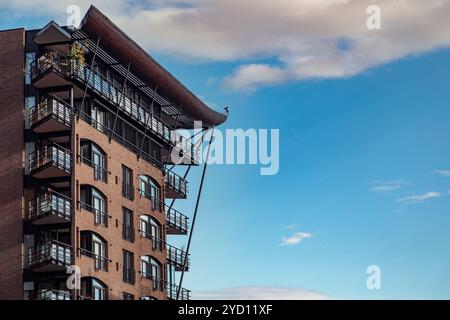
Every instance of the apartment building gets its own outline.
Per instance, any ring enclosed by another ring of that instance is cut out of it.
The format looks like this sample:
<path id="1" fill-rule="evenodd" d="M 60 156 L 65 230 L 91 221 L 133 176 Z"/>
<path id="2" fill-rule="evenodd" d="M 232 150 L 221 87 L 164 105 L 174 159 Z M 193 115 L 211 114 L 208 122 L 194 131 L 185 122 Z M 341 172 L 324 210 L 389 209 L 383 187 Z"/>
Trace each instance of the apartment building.
<path id="1" fill-rule="evenodd" d="M 188 271 L 190 266 L 189 256 L 183 249 L 169 244 L 171 238 L 189 234 L 189 215 L 176 210 L 176 203 L 188 197 L 188 176 L 174 172 L 188 172 L 190 167 L 198 165 L 198 149 L 190 140 L 178 133 L 176 129 L 193 129 L 195 121 L 201 121 L 204 132 L 225 122 L 226 114 L 215 111 L 206 105 L 142 49 L 102 13 L 92 5 L 78 29 L 61 26 L 52 21 L 40 30 L 19 29 L 0 31 L 0 175 L 3 181 L 0 188 L 0 299 L 104 300 L 153 299 L 190 299 L 190 290 L 178 287 L 179 273 Z M 76 270 L 80 271 L 80 281 L 73 281 L 69 287 L 66 281 L 76 279 Z"/>

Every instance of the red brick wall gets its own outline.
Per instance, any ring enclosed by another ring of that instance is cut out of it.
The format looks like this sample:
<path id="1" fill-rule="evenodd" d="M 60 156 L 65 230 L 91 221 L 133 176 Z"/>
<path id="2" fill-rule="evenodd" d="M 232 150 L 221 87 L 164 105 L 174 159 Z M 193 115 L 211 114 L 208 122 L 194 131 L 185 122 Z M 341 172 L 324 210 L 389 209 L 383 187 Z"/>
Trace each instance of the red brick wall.
<path id="1" fill-rule="evenodd" d="M 23 169 L 23 155 L 24 137 L 23 133 L 24 123 L 24 51 L 25 29 L 12 30 L 0 32 L 0 182 L 0 299 L 23 299 L 22 268 L 22 225 L 23 221 L 22 217 Z"/>

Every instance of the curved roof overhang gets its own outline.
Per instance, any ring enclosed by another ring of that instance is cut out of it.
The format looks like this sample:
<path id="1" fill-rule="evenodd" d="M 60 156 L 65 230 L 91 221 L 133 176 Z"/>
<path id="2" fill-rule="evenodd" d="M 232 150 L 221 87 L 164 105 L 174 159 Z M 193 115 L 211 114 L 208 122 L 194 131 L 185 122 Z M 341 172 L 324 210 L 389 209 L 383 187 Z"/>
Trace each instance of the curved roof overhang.
<path id="1" fill-rule="evenodd" d="M 149 85 L 158 87 L 158 94 L 162 95 L 172 102 L 176 108 L 181 107 L 181 113 L 190 118 L 190 126 L 192 126 L 194 121 L 202 121 L 202 127 L 210 127 L 219 125 L 225 121 L 227 117 L 226 113 L 220 113 L 210 108 L 197 97 L 144 50 L 95 7 L 92 5 L 86 14 L 80 27 L 82 31 L 95 39 L 101 36 L 101 47 L 108 51 L 112 55 L 120 61 L 125 64 L 131 63 L 131 71 L 137 76 Z"/>

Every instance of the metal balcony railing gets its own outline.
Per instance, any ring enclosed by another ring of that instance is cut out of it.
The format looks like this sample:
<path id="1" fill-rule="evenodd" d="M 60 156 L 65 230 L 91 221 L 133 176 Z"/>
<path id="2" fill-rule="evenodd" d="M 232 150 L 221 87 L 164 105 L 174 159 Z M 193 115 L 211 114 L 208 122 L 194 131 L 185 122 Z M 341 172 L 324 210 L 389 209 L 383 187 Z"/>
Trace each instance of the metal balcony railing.
<path id="1" fill-rule="evenodd" d="M 101 211 L 88 204 L 84 202 L 79 201 L 80 208 L 91 212 L 94 214 L 94 221 L 95 225 L 99 225 L 101 226 L 108 227 L 108 219 L 112 217 L 107 213 L 103 211 Z"/>
<path id="2" fill-rule="evenodd" d="M 65 267 L 72 264 L 72 246 L 55 240 L 53 240 L 46 243 L 35 246 L 28 249 L 28 266 L 32 267 L 36 265 L 47 263 Z"/>
<path id="3" fill-rule="evenodd" d="M 41 148 L 30 154 L 29 161 L 29 167 L 31 172 L 44 166 L 49 164 L 70 174 L 72 167 L 72 153 L 68 150 L 60 146 L 55 143 L 51 143 Z"/>
<path id="4" fill-rule="evenodd" d="M 158 277 L 154 276 L 149 273 L 148 273 L 141 271 L 141 275 L 143 278 L 150 279 L 152 282 L 152 289 L 155 291 L 164 291 L 165 289 L 165 285 L 166 281 Z"/>
<path id="5" fill-rule="evenodd" d="M 152 235 L 152 234 L 143 230 L 139 230 L 140 233 L 142 237 L 149 239 L 152 241 L 152 249 L 156 251 L 163 251 L 164 248 L 166 243 L 165 241 Z"/>
<path id="6" fill-rule="evenodd" d="M 184 198 L 187 196 L 188 190 L 188 183 L 185 179 L 171 171 L 167 171 L 165 177 L 165 182 L 166 188 L 167 188 L 176 193 L 178 195 L 173 195 L 173 197 L 179 197 Z M 168 196 L 167 193 L 166 196 Z"/>
<path id="7" fill-rule="evenodd" d="M 38 58 L 30 64 L 30 77 L 32 81 L 33 81 L 41 75 L 47 72 L 47 71 L 51 70 L 58 74 L 63 78 L 67 77 L 70 73 L 71 66 L 70 65 L 70 60 L 65 56 L 55 51 L 51 52 L 47 52 Z"/>
<path id="8" fill-rule="evenodd" d="M 53 290 L 42 290 L 37 293 L 36 298 L 38 300 L 71 300 L 71 295 L 70 293 L 66 291 L 57 290 L 51 289 Z"/>
<path id="9" fill-rule="evenodd" d="M 135 284 L 135 275 L 136 273 L 134 269 L 132 268 L 126 268 L 124 265 L 123 270 L 123 281 L 127 283 L 134 284 Z"/>
<path id="10" fill-rule="evenodd" d="M 188 271 L 190 264 L 189 253 L 188 255 L 185 251 L 168 244 L 166 244 L 167 258 L 167 263 L 173 265 L 177 271 L 182 271 L 184 266 L 185 271 Z"/>
<path id="11" fill-rule="evenodd" d="M 122 183 L 122 195 L 126 198 L 130 200 L 134 200 L 134 186 L 135 185 L 131 184 Z"/>
<path id="12" fill-rule="evenodd" d="M 108 269 L 109 263 L 113 261 L 111 260 L 106 257 L 102 256 L 83 248 L 79 248 L 79 251 L 81 255 L 88 257 L 93 259 L 94 263 L 94 269 L 97 271 L 101 270 L 107 272 L 109 268 Z"/>
<path id="13" fill-rule="evenodd" d="M 162 202 L 154 197 L 149 193 L 144 190 L 140 189 L 138 189 L 140 196 L 144 197 L 150 200 L 151 202 L 151 209 L 154 211 L 160 211 L 161 213 L 162 207 Z"/>
<path id="14" fill-rule="evenodd" d="M 179 286 L 172 283 L 167 283 L 167 295 L 170 300 L 184 300 L 190 300 L 191 296 L 191 291 L 184 288 L 181 288 Z M 179 288 L 180 288 L 180 295 L 179 293 L 178 299 L 177 298 L 177 296 Z"/>
<path id="15" fill-rule="evenodd" d="M 64 78 L 73 77 L 83 84 L 111 103 L 115 105 L 154 134 L 177 150 L 180 150 L 183 155 L 190 159 L 192 163 L 198 163 L 199 151 L 190 140 L 186 138 L 166 124 L 158 117 L 151 112 L 143 105 L 127 93 L 122 96 L 122 86 L 118 84 L 113 83 L 107 78 L 97 72 L 93 72 L 90 66 L 86 64 L 82 65 L 77 61 L 68 59 L 66 56 L 56 52 L 47 52 L 29 65 L 31 78 L 33 80 L 50 70 L 54 71 Z"/>
<path id="16" fill-rule="evenodd" d="M 51 96 L 46 99 L 35 106 L 30 110 L 30 126 L 33 127 L 42 120 L 48 118 L 52 118 L 63 124 L 68 127 L 70 127 L 72 123 L 72 111 L 70 105 L 65 102 L 57 97 Z"/>
<path id="17" fill-rule="evenodd" d="M 70 198 L 58 193 L 52 191 L 38 196 L 33 200 L 32 200 L 28 209 L 28 220 L 34 220 L 50 215 L 56 216 L 68 221 L 70 221 L 72 216 L 72 201 Z"/>
<path id="18" fill-rule="evenodd" d="M 168 228 L 172 230 L 177 231 L 182 234 L 186 234 L 187 233 L 189 228 L 189 224 L 188 220 L 189 218 L 177 210 L 174 209 L 169 207 L 170 206 L 165 206 L 166 220 L 166 224 Z"/>
<path id="19" fill-rule="evenodd" d="M 135 228 L 132 226 L 128 225 L 124 223 L 122 224 L 123 230 L 123 239 L 133 242 L 135 241 Z"/>
<path id="20" fill-rule="evenodd" d="M 107 183 L 108 181 L 108 175 L 111 173 L 105 168 L 107 167 L 100 166 L 96 164 L 91 160 L 80 155 L 78 155 L 78 156 L 82 163 L 84 163 L 88 165 L 93 168 L 93 174 L 94 180 L 101 181 Z"/>

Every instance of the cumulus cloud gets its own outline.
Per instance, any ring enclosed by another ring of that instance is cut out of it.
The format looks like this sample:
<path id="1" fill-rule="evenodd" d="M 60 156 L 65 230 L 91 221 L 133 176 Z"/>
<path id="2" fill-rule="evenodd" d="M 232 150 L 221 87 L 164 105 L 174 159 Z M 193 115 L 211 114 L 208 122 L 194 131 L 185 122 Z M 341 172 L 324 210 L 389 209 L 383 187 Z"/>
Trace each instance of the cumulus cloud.
<path id="1" fill-rule="evenodd" d="M 450 42 L 450 18 L 450 0 L 377 0 L 376 5 L 380 6 L 382 17 L 382 30 L 369 31 L 366 26 L 367 15 L 366 10 L 368 6 L 374 4 L 372 0 L 244 0 L 143 0 L 138 2 L 130 0 L 53 1 L 47 0 L 16 0 L 0 4 L 0 8 L 15 9 L 23 14 L 27 12 L 34 15 L 44 13 L 50 16 L 63 17 L 68 4 L 79 3 L 85 11 L 91 2 L 97 6 L 146 49 L 175 55 L 181 58 L 220 61 L 239 61 L 241 65 L 223 81 L 224 87 L 232 90 L 253 89 L 295 80 L 349 77 L 374 67 L 411 55 L 449 46 Z"/>
<path id="2" fill-rule="evenodd" d="M 281 246 L 290 246 L 299 244 L 303 240 L 312 236 L 312 234 L 303 232 L 296 232 L 289 237 L 285 238 L 282 239 Z"/>
<path id="3" fill-rule="evenodd" d="M 401 180 L 396 180 L 388 181 L 376 180 L 378 181 L 373 181 L 372 184 L 373 186 L 369 189 L 372 191 L 378 193 L 386 193 L 394 191 L 400 189 L 402 186 L 411 184 L 407 181 Z"/>
<path id="4" fill-rule="evenodd" d="M 397 202 L 409 204 L 418 203 L 435 198 L 438 198 L 442 196 L 442 193 L 438 192 L 429 192 L 424 194 L 418 195 L 414 195 L 408 196 L 401 198 L 397 199 Z"/>
<path id="5" fill-rule="evenodd" d="M 246 286 L 244 287 L 240 287 L 217 290 L 192 292 L 193 299 L 198 300 L 322 300 L 331 299 L 327 295 L 311 290 L 296 288 L 273 287 L 265 286 Z"/>

